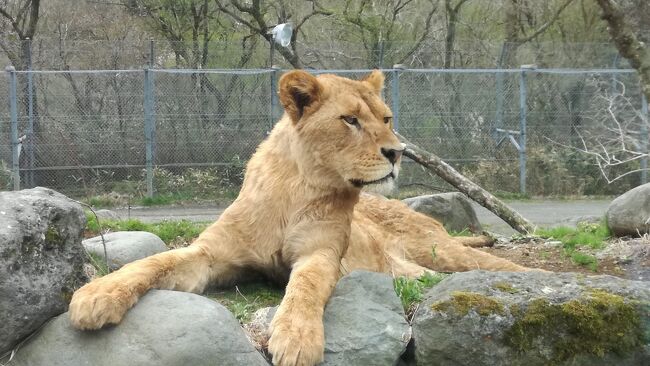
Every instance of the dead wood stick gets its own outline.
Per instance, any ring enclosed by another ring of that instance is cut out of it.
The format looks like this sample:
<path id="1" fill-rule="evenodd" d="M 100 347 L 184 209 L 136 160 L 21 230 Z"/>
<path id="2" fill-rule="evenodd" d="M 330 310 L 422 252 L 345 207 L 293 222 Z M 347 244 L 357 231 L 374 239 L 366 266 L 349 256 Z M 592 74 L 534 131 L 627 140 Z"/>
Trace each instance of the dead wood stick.
<path id="1" fill-rule="evenodd" d="M 509 207 L 503 202 L 484 189 L 461 174 L 452 167 L 446 163 L 438 156 L 420 148 L 410 142 L 398 133 L 396 134 L 405 145 L 405 150 L 403 154 L 437 175 L 466 195 L 501 218 L 514 229 L 523 234 L 530 234 L 534 232 L 534 225 L 518 213 Z"/>

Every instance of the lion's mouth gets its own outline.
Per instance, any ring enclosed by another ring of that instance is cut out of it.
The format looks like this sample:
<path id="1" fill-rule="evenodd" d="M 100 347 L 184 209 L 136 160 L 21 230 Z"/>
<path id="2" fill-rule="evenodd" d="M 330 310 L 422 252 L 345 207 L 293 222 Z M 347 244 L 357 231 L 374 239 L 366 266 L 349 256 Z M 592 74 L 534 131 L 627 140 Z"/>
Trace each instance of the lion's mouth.
<path id="1" fill-rule="evenodd" d="M 391 179 L 394 179 L 395 177 L 393 172 L 390 172 L 389 174 L 379 179 L 370 181 L 366 181 L 359 179 L 351 179 L 349 180 L 352 185 L 358 188 L 369 185 L 374 184 L 380 184 L 385 182 Z"/>

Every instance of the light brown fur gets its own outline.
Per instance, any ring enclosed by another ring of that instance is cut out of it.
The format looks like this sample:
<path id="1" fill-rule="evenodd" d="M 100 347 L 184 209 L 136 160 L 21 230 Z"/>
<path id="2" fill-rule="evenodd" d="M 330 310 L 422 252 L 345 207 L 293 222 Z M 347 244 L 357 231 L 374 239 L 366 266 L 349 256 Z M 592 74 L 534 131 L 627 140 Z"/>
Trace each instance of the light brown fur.
<path id="1" fill-rule="evenodd" d="M 119 323 L 127 310 L 150 288 L 171 289 L 201 293 L 208 284 L 227 285 L 249 273 L 256 272 L 287 283 L 286 293 L 271 325 L 269 348 L 275 365 L 312 365 L 322 361 L 324 344 L 322 317 L 324 307 L 339 277 L 358 268 L 389 273 L 395 276 L 418 276 L 429 270 L 460 271 L 475 269 L 521 271 L 526 268 L 469 247 L 489 243 L 489 238 L 454 238 L 435 220 L 411 210 L 402 202 L 360 192 L 362 181 L 369 182 L 397 173 L 402 147 L 392 130 L 391 112 L 380 97 L 384 76 L 376 70 L 361 82 L 330 75 L 314 76 L 302 71 L 292 71 L 281 77 L 279 95 L 286 112 L 266 141 L 262 143 L 248 164 L 245 179 L 238 198 L 191 246 L 162 253 L 132 263 L 113 273 L 87 284 L 75 293 L 70 304 L 70 320 L 78 329 L 97 329 L 107 324 Z"/>

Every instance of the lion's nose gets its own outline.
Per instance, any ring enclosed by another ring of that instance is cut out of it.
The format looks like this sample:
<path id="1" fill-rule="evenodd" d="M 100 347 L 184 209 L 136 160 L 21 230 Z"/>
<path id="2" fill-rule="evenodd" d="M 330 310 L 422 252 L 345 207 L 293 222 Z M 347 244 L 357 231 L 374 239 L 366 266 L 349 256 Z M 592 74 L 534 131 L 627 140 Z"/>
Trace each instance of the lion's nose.
<path id="1" fill-rule="evenodd" d="M 390 164 L 395 164 L 402 154 L 403 150 L 389 149 L 381 148 L 381 153 L 392 163 Z"/>

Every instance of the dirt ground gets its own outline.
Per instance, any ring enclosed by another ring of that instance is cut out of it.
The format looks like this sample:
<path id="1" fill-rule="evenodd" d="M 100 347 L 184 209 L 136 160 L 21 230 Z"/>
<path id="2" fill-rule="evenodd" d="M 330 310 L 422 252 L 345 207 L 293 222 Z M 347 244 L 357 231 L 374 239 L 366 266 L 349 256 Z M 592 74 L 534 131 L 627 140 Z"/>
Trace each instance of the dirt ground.
<path id="1" fill-rule="evenodd" d="M 628 279 L 650 281 L 650 235 L 638 238 L 612 239 L 607 242 L 604 248 L 598 250 L 585 248 L 577 249 L 582 253 L 594 255 L 597 259 L 595 271 L 587 266 L 577 264 L 567 255 L 559 242 L 535 238 L 527 238 L 504 240 L 500 240 L 491 248 L 479 248 L 488 253 L 507 259 L 524 266 L 543 269 L 555 272 L 579 272 L 587 274 L 606 274 Z"/>

